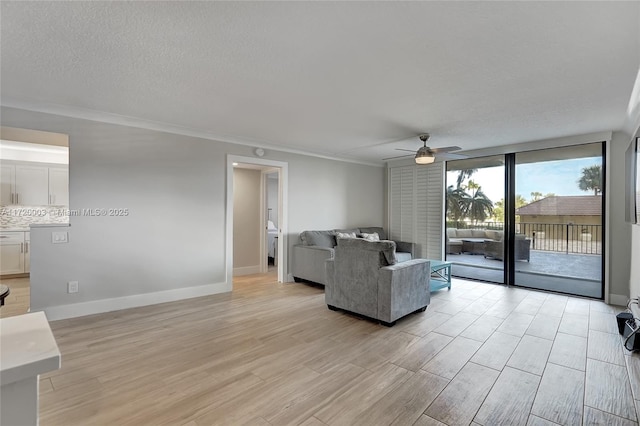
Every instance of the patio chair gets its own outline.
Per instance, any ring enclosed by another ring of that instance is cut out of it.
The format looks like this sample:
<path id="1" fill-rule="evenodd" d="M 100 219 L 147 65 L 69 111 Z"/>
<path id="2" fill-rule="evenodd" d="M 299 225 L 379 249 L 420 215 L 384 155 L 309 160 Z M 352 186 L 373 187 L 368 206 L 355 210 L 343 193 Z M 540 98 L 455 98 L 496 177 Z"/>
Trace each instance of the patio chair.
<path id="1" fill-rule="evenodd" d="M 523 260 L 530 261 L 530 250 L 531 240 L 526 238 L 523 234 L 517 234 L 515 241 L 515 260 Z M 503 241 L 484 240 L 484 258 L 492 258 L 498 260 L 503 260 L 504 246 Z"/>

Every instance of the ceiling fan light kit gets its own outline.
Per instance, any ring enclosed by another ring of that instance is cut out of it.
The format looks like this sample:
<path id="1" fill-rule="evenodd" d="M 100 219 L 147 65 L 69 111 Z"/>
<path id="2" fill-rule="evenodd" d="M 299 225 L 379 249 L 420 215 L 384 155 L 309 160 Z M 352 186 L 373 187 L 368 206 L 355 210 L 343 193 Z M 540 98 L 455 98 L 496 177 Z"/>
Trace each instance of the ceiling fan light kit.
<path id="1" fill-rule="evenodd" d="M 435 160 L 435 156 L 425 150 L 423 152 L 422 148 L 416 153 L 415 160 L 416 164 L 430 164 L 434 162 Z"/>
<path id="2" fill-rule="evenodd" d="M 455 159 L 466 158 L 466 156 L 458 154 L 449 154 L 453 151 L 461 150 L 461 148 L 457 146 L 452 146 L 440 148 L 429 148 L 426 144 L 430 137 L 428 133 L 418 135 L 419 139 L 423 142 L 423 146 L 418 149 L 415 154 L 415 164 L 425 165 L 433 163 L 436 159 L 436 155 L 441 156 L 445 159 Z M 399 158 L 408 157 L 411 155 L 406 155 L 404 156 L 392 157 L 383 159 L 384 161 Z M 405 151 L 409 151 L 404 149 L 396 148 L 396 150 Z"/>

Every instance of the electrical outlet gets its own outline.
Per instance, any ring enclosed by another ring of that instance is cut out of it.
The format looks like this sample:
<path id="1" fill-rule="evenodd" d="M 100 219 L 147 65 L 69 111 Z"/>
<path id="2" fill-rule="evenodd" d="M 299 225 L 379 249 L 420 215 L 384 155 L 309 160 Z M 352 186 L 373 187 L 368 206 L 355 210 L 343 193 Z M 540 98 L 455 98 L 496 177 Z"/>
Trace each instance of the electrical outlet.
<path id="1" fill-rule="evenodd" d="M 79 282 L 77 281 L 69 281 L 68 284 L 68 293 L 77 293 L 79 290 Z"/>

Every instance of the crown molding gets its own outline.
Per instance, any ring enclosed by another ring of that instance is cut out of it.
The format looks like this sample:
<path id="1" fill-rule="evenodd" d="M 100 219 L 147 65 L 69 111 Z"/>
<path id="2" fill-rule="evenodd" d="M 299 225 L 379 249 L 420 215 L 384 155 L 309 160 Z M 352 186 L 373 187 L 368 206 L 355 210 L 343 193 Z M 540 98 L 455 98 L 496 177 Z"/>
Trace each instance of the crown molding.
<path id="1" fill-rule="evenodd" d="M 383 163 L 372 162 L 335 156 L 328 154 L 286 147 L 269 141 L 230 135 L 219 134 L 203 130 L 134 117 L 84 108 L 73 107 L 65 105 L 26 100 L 3 96 L 0 100 L 0 106 L 30 111 L 93 121 L 162 132 L 245 146 L 293 154 L 376 167 L 384 167 Z"/>

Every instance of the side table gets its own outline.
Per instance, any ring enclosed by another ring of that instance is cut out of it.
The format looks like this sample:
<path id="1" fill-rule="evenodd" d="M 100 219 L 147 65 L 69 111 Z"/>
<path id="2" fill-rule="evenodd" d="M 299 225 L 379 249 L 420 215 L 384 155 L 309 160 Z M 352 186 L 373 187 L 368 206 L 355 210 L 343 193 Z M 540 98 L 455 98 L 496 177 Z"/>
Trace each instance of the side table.
<path id="1" fill-rule="evenodd" d="M 429 260 L 430 262 L 431 275 L 430 284 L 430 290 L 431 292 L 447 287 L 449 290 L 451 287 L 451 272 L 452 262 L 436 260 Z"/>

